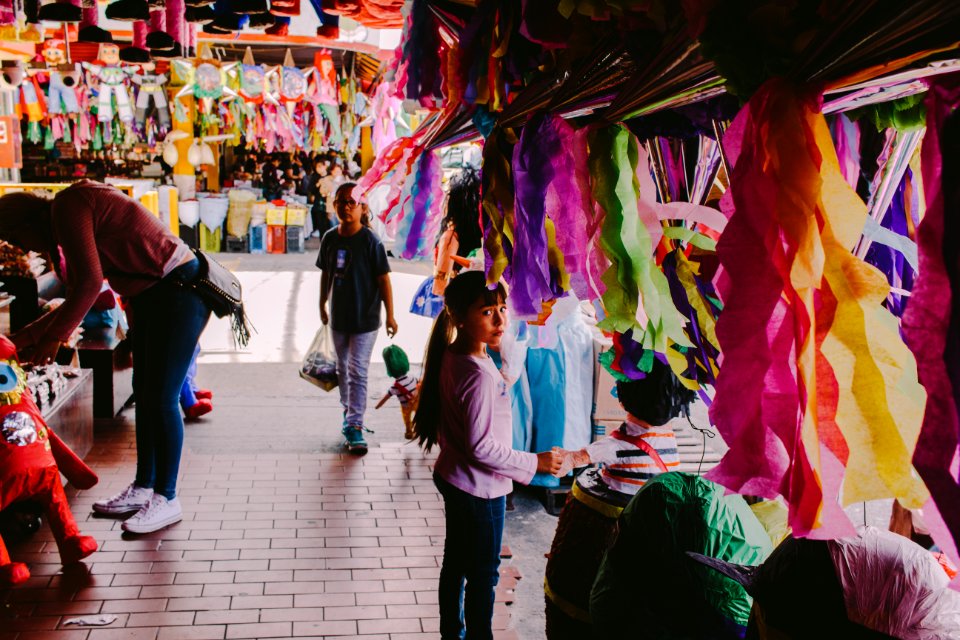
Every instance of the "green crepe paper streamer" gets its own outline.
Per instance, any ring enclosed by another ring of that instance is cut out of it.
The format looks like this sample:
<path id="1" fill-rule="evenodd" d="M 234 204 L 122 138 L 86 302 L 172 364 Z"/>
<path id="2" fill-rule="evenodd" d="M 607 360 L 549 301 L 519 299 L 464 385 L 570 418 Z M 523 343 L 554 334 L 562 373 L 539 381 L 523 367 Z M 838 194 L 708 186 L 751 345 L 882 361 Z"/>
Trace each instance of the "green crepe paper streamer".
<path id="1" fill-rule="evenodd" d="M 27 137 L 30 142 L 34 144 L 38 144 L 42 139 L 39 123 L 35 122 L 29 122 L 27 130 Z"/>
<path id="2" fill-rule="evenodd" d="M 670 239 L 678 240 L 690 244 L 706 251 L 716 252 L 716 241 L 699 232 L 690 229 L 685 227 L 677 227 L 669 226 L 664 228 L 664 236 Z"/>
<path id="3" fill-rule="evenodd" d="M 64 124 L 63 142 L 68 144 L 72 143 L 71 123 L 69 121 Z"/>
<path id="4" fill-rule="evenodd" d="M 617 381 L 628 382 L 630 379 L 621 372 L 614 369 L 613 367 L 613 363 L 615 359 L 615 351 L 611 349 L 601 353 L 598 359 L 600 363 L 609 374 Z"/>
<path id="5" fill-rule="evenodd" d="M 601 277 L 607 289 L 602 297 L 606 316 L 598 325 L 602 330 L 624 332 L 634 328 L 643 348 L 664 354 L 670 340 L 680 345 L 691 346 L 684 332 L 682 320 L 672 301 L 666 276 L 656 267 L 651 238 L 638 213 L 639 182 L 636 177 L 638 162 L 638 141 L 624 126 L 616 125 L 592 131 L 590 135 L 588 165 L 590 171 L 593 197 L 606 213 L 601 231 L 601 247 L 612 264 Z M 647 319 L 646 326 L 641 326 L 636 316 L 641 299 Z"/>
<path id="6" fill-rule="evenodd" d="M 49 151 L 54 150 L 55 142 L 52 129 L 52 126 L 45 128 L 43 138 L 43 142 L 44 150 Z"/>
<path id="7" fill-rule="evenodd" d="M 924 92 L 908 96 L 891 101 L 863 107 L 847 112 L 847 116 L 852 120 L 862 119 L 871 122 L 878 131 L 883 131 L 889 128 L 893 128 L 899 131 L 907 131 L 919 129 L 926 126 L 926 113 L 925 100 L 928 92 Z"/>
<path id="8" fill-rule="evenodd" d="M 101 127 L 99 124 L 94 126 L 94 133 L 92 141 L 92 148 L 95 150 L 101 150 L 103 145 L 103 141 Z"/>

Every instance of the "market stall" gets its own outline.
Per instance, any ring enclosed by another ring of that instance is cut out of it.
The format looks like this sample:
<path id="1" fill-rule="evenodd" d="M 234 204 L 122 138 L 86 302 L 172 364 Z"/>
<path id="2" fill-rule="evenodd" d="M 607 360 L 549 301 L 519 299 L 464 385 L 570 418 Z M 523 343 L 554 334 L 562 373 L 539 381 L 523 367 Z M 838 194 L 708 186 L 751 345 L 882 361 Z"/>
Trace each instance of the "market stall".
<path id="1" fill-rule="evenodd" d="M 817 3 L 641 2 L 462 3 L 414 1 L 394 73 L 394 97 L 415 100 L 431 114 L 411 136 L 391 143 L 360 182 L 363 190 L 386 189 L 382 218 L 406 258 L 430 258 L 439 219 L 439 148 L 472 140 L 483 145 L 483 266 L 490 282 L 506 281 L 514 318 L 540 325 L 570 296 L 591 303 L 612 349 L 601 355 L 602 364 L 616 379 L 641 379 L 659 359 L 709 406 L 709 419 L 730 449 L 706 477 L 735 492 L 784 503 L 793 536 L 832 539 L 855 533 L 843 506 L 890 497 L 920 513 L 938 546 L 956 563 L 960 527 L 955 469 L 958 453 L 954 261 L 951 185 L 955 107 L 959 8 L 933 0 L 904 6 L 836 0 Z"/>

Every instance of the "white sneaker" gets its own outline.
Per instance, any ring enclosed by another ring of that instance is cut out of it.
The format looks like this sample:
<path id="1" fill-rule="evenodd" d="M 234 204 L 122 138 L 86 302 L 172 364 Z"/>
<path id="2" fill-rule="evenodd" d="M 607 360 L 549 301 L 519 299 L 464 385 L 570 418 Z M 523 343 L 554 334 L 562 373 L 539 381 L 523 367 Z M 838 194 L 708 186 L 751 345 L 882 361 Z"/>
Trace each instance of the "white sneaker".
<path id="1" fill-rule="evenodd" d="M 151 498 L 148 504 L 144 505 L 137 513 L 122 523 L 121 528 L 126 532 L 141 534 L 150 533 L 164 528 L 182 520 L 182 507 L 176 498 L 169 500 L 163 496 L 155 493 Z"/>
<path id="2" fill-rule="evenodd" d="M 101 514 L 114 515 L 123 514 L 137 511 L 149 503 L 153 493 L 153 489 L 138 487 L 132 483 L 122 491 L 110 498 L 95 502 L 92 507 L 94 511 Z"/>

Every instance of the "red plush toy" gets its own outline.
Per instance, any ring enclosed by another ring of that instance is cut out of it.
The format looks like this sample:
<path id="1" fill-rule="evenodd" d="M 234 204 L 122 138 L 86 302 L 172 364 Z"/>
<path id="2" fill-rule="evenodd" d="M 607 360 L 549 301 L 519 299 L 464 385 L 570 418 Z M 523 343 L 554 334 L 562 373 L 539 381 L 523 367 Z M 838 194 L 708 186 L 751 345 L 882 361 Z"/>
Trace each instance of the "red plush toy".
<path id="1" fill-rule="evenodd" d="M 91 488 L 98 480 L 96 474 L 48 428 L 26 387 L 25 376 L 18 362 L 15 346 L 7 337 L 0 336 L 0 441 L 0 510 L 21 501 L 33 501 L 45 506 L 49 524 L 59 549 L 62 562 L 67 564 L 79 561 L 97 550 L 98 544 L 93 537 L 81 535 L 70 510 L 60 479 L 61 470 L 74 486 L 83 489 Z M 11 562 L 5 545 L 0 539 L 0 586 L 23 583 L 31 576 L 25 563 Z"/>

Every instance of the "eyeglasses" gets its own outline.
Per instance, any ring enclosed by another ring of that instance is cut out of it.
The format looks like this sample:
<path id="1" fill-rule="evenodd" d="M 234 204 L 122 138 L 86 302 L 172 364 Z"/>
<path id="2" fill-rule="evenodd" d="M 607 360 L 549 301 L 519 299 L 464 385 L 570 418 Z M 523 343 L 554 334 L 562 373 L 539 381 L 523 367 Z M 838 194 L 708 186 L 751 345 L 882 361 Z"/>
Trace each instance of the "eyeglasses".
<path id="1" fill-rule="evenodd" d="M 358 204 L 356 200 L 352 199 L 346 200 L 339 200 L 335 201 L 335 205 L 340 205 L 350 207 L 356 206 Z"/>

